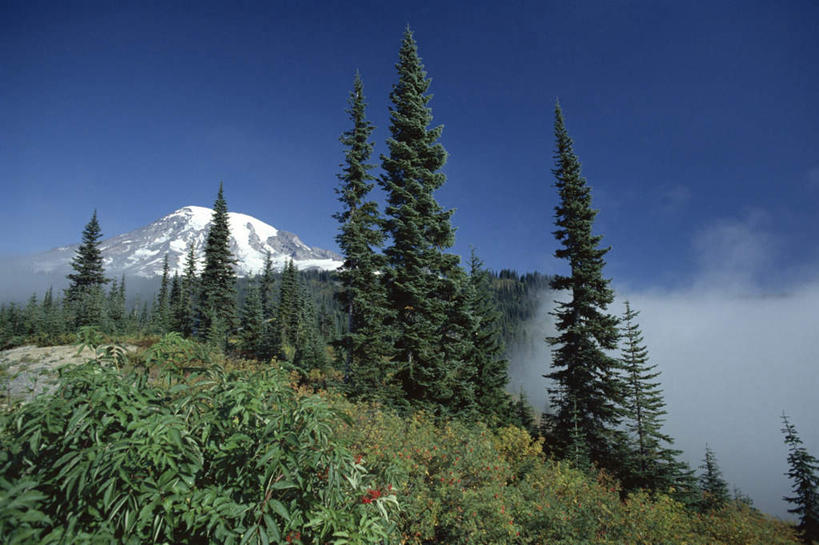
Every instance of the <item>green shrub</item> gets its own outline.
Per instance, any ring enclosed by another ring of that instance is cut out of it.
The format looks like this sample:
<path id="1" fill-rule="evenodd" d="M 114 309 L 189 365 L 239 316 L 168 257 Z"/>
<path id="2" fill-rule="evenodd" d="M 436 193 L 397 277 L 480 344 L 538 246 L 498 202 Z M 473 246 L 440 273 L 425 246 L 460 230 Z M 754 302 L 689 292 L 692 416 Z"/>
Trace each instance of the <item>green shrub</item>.
<path id="1" fill-rule="evenodd" d="M 389 540 L 391 526 L 387 516 L 397 507 L 395 496 L 382 489 L 360 463 L 332 437 L 341 417 L 317 396 L 296 397 L 283 370 L 271 369 L 263 373 L 226 373 L 210 365 L 205 352 L 174 336 L 168 336 L 153 346 L 146 357 L 159 376 L 137 370 L 127 373 L 96 359 L 63 371 L 58 389 L 4 415 L 0 421 L 0 535 L 5 543 L 287 543 L 370 543 Z"/>
<path id="2" fill-rule="evenodd" d="M 479 544 L 646 545 L 797 544 L 792 528 L 744 505 L 731 506 L 706 518 L 666 495 L 637 492 L 622 501 L 619 483 L 602 472 L 592 477 L 564 462 L 547 459 L 542 452 L 542 441 L 531 438 L 527 431 L 513 426 L 492 431 L 480 424 L 472 425 L 458 422 L 438 423 L 421 412 L 404 419 L 375 405 L 337 402 L 352 419 L 337 432 L 377 475 L 379 480 L 396 487 L 401 510 L 396 519 L 402 542 L 413 544 Z"/>

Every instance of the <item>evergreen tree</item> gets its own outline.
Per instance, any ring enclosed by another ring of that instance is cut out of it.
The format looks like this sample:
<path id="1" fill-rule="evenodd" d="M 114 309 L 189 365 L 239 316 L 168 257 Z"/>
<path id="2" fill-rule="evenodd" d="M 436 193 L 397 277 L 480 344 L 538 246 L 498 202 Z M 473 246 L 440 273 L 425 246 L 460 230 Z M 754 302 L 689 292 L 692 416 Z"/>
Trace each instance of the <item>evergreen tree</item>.
<path id="1" fill-rule="evenodd" d="M 465 385 L 458 380 L 465 361 L 463 331 L 458 320 L 449 321 L 460 310 L 455 307 L 464 276 L 458 256 L 444 252 L 454 243 L 454 232 L 450 224 L 453 211 L 443 209 L 432 194 L 446 181 L 442 170 L 447 154 L 439 140 L 443 127 L 428 128 L 433 119 L 428 105 L 431 96 L 427 94 L 430 82 L 423 67 L 412 32 L 407 28 L 401 46 L 397 65 L 398 81 L 391 92 L 389 156 L 382 156 L 383 175 L 379 181 L 387 196 L 385 231 L 390 235 L 392 244 L 384 251 L 389 266 L 385 271 L 389 304 L 395 313 L 391 320 L 394 341 L 393 357 L 397 367 L 396 378 L 404 392 L 404 397 L 413 405 L 437 413 L 456 411 L 454 400 L 462 398 L 456 390 Z"/>
<path id="2" fill-rule="evenodd" d="M 312 300 L 302 286 L 298 286 L 301 292 L 299 299 L 298 318 L 296 326 L 296 336 L 294 356 L 293 360 L 294 364 L 306 371 L 317 368 L 322 370 L 326 365 L 326 359 L 318 330 L 318 324 Z"/>
<path id="3" fill-rule="evenodd" d="M 235 320 L 236 288 L 236 276 L 233 266 L 236 262 L 230 250 L 230 232 L 227 206 L 223 194 L 223 188 L 221 182 L 205 246 L 205 262 L 200 282 L 199 315 L 200 321 L 199 334 L 205 333 L 210 342 L 218 346 L 225 346 L 228 335 L 233 328 Z"/>
<path id="4" fill-rule="evenodd" d="M 137 329 L 142 330 L 148 327 L 150 319 L 149 307 L 146 300 L 143 304 L 137 320 Z"/>
<path id="5" fill-rule="evenodd" d="M 248 286 L 241 314 L 239 338 L 239 351 L 249 357 L 264 361 L 270 358 L 265 347 L 266 334 L 262 303 L 258 286 L 252 281 Z"/>
<path id="6" fill-rule="evenodd" d="M 725 505 L 729 499 L 729 493 L 728 486 L 723 478 L 713 451 L 706 445 L 705 457 L 700 468 L 704 471 L 700 476 L 700 488 L 702 492 L 701 510 L 705 512 L 719 509 Z"/>
<path id="7" fill-rule="evenodd" d="M 99 324 L 103 316 L 103 301 L 102 286 L 110 281 L 104 275 L 103 261 L 99 245 L 99 241 L 102 235 L 95 210 L 89 223 L 85 226 L 82 236 L 82 242 L 71 264 L 74 271 L 67 276 L 70 281 L 69 287 L 66 291 L 66 301 L 72 309 L 76 326 Z"/>
<path id="8" fill-rule="evenodd" d="M 572 427 L 570 432 L 569 447 L 567 450 L 567 455 L 577 468 L 585 472 L 589 472 L 592 466 L 590 458 L 588 445 L 579 425 L 579 421 L 576 403 L 572 399 Z"/>
<path id="9" fill-rule="evenodd" d="M 23 334 L 27 336 L 32 336 L 40 332 L 42 327 L 41 310 L 36 293 L 33 293 L 30 297 L 23 311 Z"/>
<path id="10" fill-rule="evenodd" d="M 799 519 L 798 529 L 805 543 L 819 542 L 819 460 L 807 452 L 795 428 L 790 422 L 787 416 L 782 414 L 783 426 L 782 431 L 785 435 L 785 443 L 789 449 L 788 458 L 789 469 L 787 475 L 793 482 L 793 496 L 784 496 L 784 500 L 795 506 L 787 511 L 796 515 Z"/>
<path id="11" fill-rule="evenodd" d="M 533 431 L 535 428 L 534 411 L 522 386 L 518 395 L 518 399 L 511 403 L 511 418 L 509 424 L 511 424 L 528 431 Z"/>
<path id="12" fill-rule="evenodd" d="M 184 307 L 182 303 L 182 290 L 181 281 L 178 272 L 174 272 L 173 278 L 171 282 L 171 286 L 169 298 L 169 331 L 181 332 L 184 319 Z"/>
<path id="13" fill-rule="evenodd" d="M 556 387 L 549 389 L 550 399 L 555 409 L 554 421 L 550 426 L 554 433 L 552 441 L 559 453 L 568 447 L 575 424 L 588 447 L 592 461 L 614 471 L 621 465 L 618 459 L 618 446 L 623 443 L 617 429 L 624 387 L 618 376 L 619 362 L 605 352 L 616 349 L 618 337 L 618 319 L 605 312 L 614 296 L 608 280 L 603 277 L 604 256 L 610 248 L 599 248 L 601 236 L 592 234 L 592 223 L 598 211 L 591 208 L 590 188 L 581 174 L 581 167 L 566 129 L 560 105 L 555 106 L 556 167 L 553 171 L 560 201 L 555 210 L 556 238 L 561 245 L 555 252 L 555 257 L 569 261 L 571 272 L 569 276 L 555 275 L 551 282 L 551 289 L 567 293 L 569 301 L 557 302 L 555 312 L 557 336 L 546 339 L 552 347 L 553 371 L 545 376 L 554 381 Z"/>
<path id="14" fill-rule="evenodd" d="M 473 364 L 475 370 L 474 383 L 474 395 L 478 411 L 486 419 L 499 423 L 508 411 L 509 401 L 506 387 L 509 379 L 507 371 L 508 363 L 504 356 L 505 351 L 501 335 L 501 317 L 491 286 L 491 277 L 473 248 L 470 258 L 469 291 L 469 307 L 472 318 L 472 353 L 469 359 Z"/>
<path id="15" fill-rule="evenodd" d="M 266 251 L 265 260 L 260 282 L 260 296 L 264 319 L 268 321 L 274 317 L 275 311 L 273 295 L 274 277 L 274 273 L 270 251 Z"/>
<path id="16" fill-rule="evenodd" d="M 292 260 L 289 260 L 282 273 L 276 323 L 278 330 L 276 336 L 276 347 L 280 357 L 290 361 L 293 357 L 295 352 L 301 311 L 301 291 L 297 269 Z"/>
<path id="17" fill-rule="evenodd" d="M 384 391 L 389 343 L 384 327 L 387 306 L 384 286 L 378 275 L 384 268 L 384 260 L 374 249 L 384 242 L 382 223 L 376 202 L 367 199 L 375 178 L 369 172 L 372 167 L 368 162 L 374 146 L 369 140 L 374 127 L 366 118 L 363 85 L 357 72 L 353 89 L 348 100 L 349 107 L 347 111 L 353 124 L 352 128 L 342 134 L 340 141 L 345 147 L 345 161 L 342 172 L 338 177 L 340 184 L 336 190 L 343 209 L 334 216 L 341 224 L 336 238 L 345 260 L 338 273 L 341 285 L 338 296 L 347 313 L 347 331 L 339 342 L 345 356 L 345 378 L 353 395 L 371 397 Z"/>
<path id="18" fill-rule="evenodd" d="M 124 287 L 125 281 L 124 274 L 119 283 L 114 279 L 108 293 L 107 312 L 112 332 L 124 332 L 125 328 L 126 315 L 125 294 Z"/>
<path id="19" fill-rule="evenodd" d="M 64 322 L 60 305 L 54 300 L 52 287 L 49 287 L 44 296 L 42 304 L 43 332 L 48 338 L 59 334 L 63 332 Z"/>
<path id="20" fill-rule="evenodd" d="M 674 440 L 662 431 L 663 416 L 667 414 L 659 382 L 653 382 L 660 374 L 655 365 L 648 364 L 648 350 L 644 344 L 640 326 L 634 321 L 639 313 L 631 308 L 630 303 L 626 301 L 626 310 L 621 321 L 624 344 L 621 351 L 621 358 L 627 387 L 624 398 L 625 419 L 630 441 L 627 463 L 622 472 L 625 489 L 643 488 L 664 492 L 679 485 L 679 478 L 687 471 L 684 465 L 677 461 L 681 451 L 670 448 Z"/>
<path id="21" fill-rule="evenodd" d="M 155 304 L 155 310 L 152 315 L 155 331 L 161 334 L 167 333 L 170 329 L 170 317 L 169 280 L 169 271 L 168 256 L 166 252 L 164 258 L 163 265 L 163 269 L 160 288 Z"/>
<path id="22" fill-rule="evenodd" d="M 197 264 L 195 254 L 194 244 L 191 242 L 189 246 L 186 258 L 181 285 L 181 296 L 179 313 L 180 319 L 179 331 L 186 337 L 193 335 L 195 328 L 197 305 L 197 296 L 199 289 L 197 275 Z"/>

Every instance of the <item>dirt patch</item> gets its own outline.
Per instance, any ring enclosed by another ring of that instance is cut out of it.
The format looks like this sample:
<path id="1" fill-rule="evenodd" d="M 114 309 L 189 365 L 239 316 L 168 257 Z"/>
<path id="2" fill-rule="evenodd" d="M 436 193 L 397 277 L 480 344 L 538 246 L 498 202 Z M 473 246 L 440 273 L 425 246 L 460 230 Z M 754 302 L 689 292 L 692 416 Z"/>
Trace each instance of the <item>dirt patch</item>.
<path id="1" fill-rule="evenodd" d="M 82 363 L 94 355 L 93 351 L 87 348 L 80 353 L 76 345 L 68 345 L 45 347 L 39 347 L 31 345 L 0 351 L 0 406 L 6 406 L 15 402 L 28 400 L 41 393 L 51 391 L 55 387 L 58 374 L 57 369 L 69 363 Z"/>

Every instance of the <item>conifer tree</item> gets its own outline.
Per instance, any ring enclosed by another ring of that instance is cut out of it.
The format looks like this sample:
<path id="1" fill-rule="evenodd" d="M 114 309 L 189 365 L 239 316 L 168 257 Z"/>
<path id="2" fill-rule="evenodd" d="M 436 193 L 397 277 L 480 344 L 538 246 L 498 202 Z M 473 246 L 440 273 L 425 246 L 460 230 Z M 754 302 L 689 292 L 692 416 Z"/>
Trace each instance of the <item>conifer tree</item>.
<path id="1" fill-rule="evenodd" d="M 152 315 L 154 324 L 154 328 L 158 333 L 163 334 L 168 332 L 170 328 L 170 310 L 169 287 L 169 271 L 168 256 L 166 252 L 164 257 L 162 274 L 160 288 L 155 305 L 155 310 Z"/>
<path id="2" fill-rule="evenodd" d="M 795 506 L 787 511 L 798 516 L 799 522 L 797 528 L 806 544 L 819 542 L 819 460 L 807 452 L 795 428 L 790 422 L 787 416 L 782 414 L 783 426 L 782 431 L 785 436 L 785 443 L 789 450 L 787 459 L 789 466 L 787 475 L 792 481 L 793 496 L 784 496 L 784 500 Z"/>
<path id="3" fill-rule="evenodd" d="M 40 332 L 42 327 L 41 310 L 36 293 L 32 293 L 23 311 L 23 334 L 29 336 L 33 335 Z"/>
<path id="4" fill-rule="evenodd" d="M 295 350 L 293 360 L 294 364 L 306 371 L 317 368 L 322 369 L 326 364 L 325 354 L 319 338 L 318 325 L 313 302 L 304 288 L 300 286 L 301 293 L 299 298 L 298 319 L 296 329 L 296 341 L 294 346 Z"/>
<path id="5" fill-rule="evenodd" d="M 615 295 L 603 276 L 604 257 L 610 248 L 598 248 L 603 237 L 592 234 L 592 227 L 597 211 L 592 209 L 590 188 L 581 174 L 581 167 L 566 129 L 560 105 L 555 105 L 556 167 L 553 171 L 560 201 L 555 208 L 556 238 L 561 245 L 555 252 L 555 257 L 568 260 L 571 275 L 555 275 L 550 283 L 551 289 L 566 293 L 568 301 L 558 301 L 552 314 L 556 319 L 557 336 L 546 339 L 552 347 L 552 366 L 554 370 L 545 376 L 556 383 L 549 393 L 555 412 L 550 428 L 555 432 L 552 441 L 559 453 L 569 446 L 575 423 L 588 447 L 592 461 L 613 471 L 619 466 L 618 449 L 623 440 L 617 431 L 624 386 L 618 376 L 619 362 L 605 351 L 616 350 L 618 337 L 618 319 L 605 311 Z"/>
<path id="6" fill-rule="evenodd" d="M 263 361 L 267 360 L 269 357 L 265 349 L 266 334 L 262 303 L 258 285 L 254 282 L 249 282 L 240 318 L 239 349 L 244 355 Z"/>
<path id="7" fill-rule="evenodd" d="M 295 352 L 300 319 L 301 305 L 301 291 L 297 269 L 292 260 L 289 260 L 282 273 L 278 306 L 277 310 L 276 325 L 278 329 L 276 337 L 276 346 L 280 356 L 288 360 L 292 359 Z"/>
<path id="8" fill-rule="evenodd" d="M 64 324 L 63 318 L 60 306 L 54 299 L 53 294 L 53 288 L 49 287 L 44 296 L 42 304 L 43 328 L 44 334 L 49 337 L 62 333 Z"/>
<path id="9" fill-rule="evenodd" d="M 204 251 L 204 268 L 201 275 L 199 301 L 199 335 L 206 335 L 210 342 L 218 346 L 225 346 L 227 336 L 235 325 L 236 283 L 236 274 L 233 268 L 236 261 L 230 250 L 230 231 L 227 206 L 223 194 L 223 188 L 221 182 L 217 197 Z"/>
<path id="10" fill-rule="evenodd" d="M 181 332 L 184 319 L 184 308 L 182 304 L 182 290 L 181 281 L 178 272 L 175 271 L 171 282 L 171 286 L 169 298 L 169 331 Z"/>
<path id="11" fill-rule="evenodd" d="M 82 241 L 71 264 L 74 271 L 67 276 L 70 281 L 69 287 L 66 291 L 66 303 L 72 308 L 76 326 L 97 324 L 101 323 L 103 311 L 103 300 L 102 287 L 110 280 L 104 277 L 103 261 L 99 244 L 102 233 L 98 222 L 96 209 L 83 231 Z"/>
<path id="12" fill-rule="evenodd" d="M 630 441 L 629 448 L 631 452 L 622 471 L 625 489 L 643 488 L 664 492 L 670 488 L 679 486 L 679 478 L 686 472 L 685 465 L 677 461 L 681 451 L 670 448 L 674 440 L 662 431 L 663 416 L 667 414 L 659 382 L 653 382 L 660 374 L 655 365 L 648 364 L 648 350 L 644 344 L 640 328 L 635 320 L 639 313 L 631 308 L 630 303 L 625 301 L 626 311 L 621 320 L 623 345 L 621 355 L 626 384 L 624 400 L 625 418 Z"/>
<path id="13" fill-rule="evenodd" d="M 343 209 L 334 216 L 340 223 L 339 233 L 336 238 L 345 260 L 338 273 L 341 285 L 338 297 L 346 311 L 348 323 L 347 331 L 339 343 L 344 353 L 345 361 L 345 378 L 353 395 L 370 397 L 383 392 L 387 365 L 386 356 L 389 350 L 389 344 L 384 327 L 387 308 L 385 288 L 378 275 L 384 268 L 384 258 L 374 250 L 384 242 L 384 235 L 376 202 L 367 199 L 375 178 L 369 173 L 372 167 L 368 162 L 374 146 L 369 140 L 374 127 L 366 118 L 366 106 L 360 74 L 356 73 L 353 89 L 349 97 L 347 111 L 354 126 L 341 136 L 340 141 L 345 147 L 345 160 L 342 173 L 337 176 L 341 183 L 336 190 Z"/>
<path id="14" fill-rule="evenodd" d="M 266 251 L 265 260 L 260 282 L 260 296 L 264 319 L 271 320 L 274 316 L 275 312 L 273 295 L 274 277 L 274 273 L 270 251 Z"/>
<path id="15" fill-rule="evenodd" d="M 729 493 L 728 486 L 723 478 L 713 451 L 706 445 L 705 457 L 700 468 L 704 471 L 700 476 L 700 488 L 702 492 L 701 510 L 705 512 L 719 509 L 725 505 L 729 499 Z"/>
<path id="16" fill-rule="evenodd" d="M 392 240 L 385 250 L 388 266 L 385 272 L 389 304 L 395 313 L 391 320 L 394 341 L 393 358 L 397 366 L 396 379 L 403 389 L 405 398 L 414 406 L 423 407 L 437 414 L 451 410 L 460 385 L 457 380 L 464 362 L 464 330 L 450 328 L 458 294 L 464 275 L 457 256 L 444 251 L 454 243 L 454 233 L 450 221 L 453 211 L 443 209 L 432 194 L 445 183 L 445 176 L 441 171 L 447 155 L 439 140 L 443 127 L 429 128 L 432 118 L 427 91 L 430 83 L 423 66 L 411 30 L 406 28 L 397 63 L 398 81 L 391 93 L 389 155 L 381 157 L 384 173 L 379 182 L 387 196 L 385 230 Z"/>
<path id="17" fill-rule="evenodd" d="M 147 300 L 143 304 L 137 320 L 137 325 L 140 330 L 147 328 L 149 324 L 150 316 L 149 309 Z"/>
<path id="18" fill-rule="evenodd" d="M 576 403 L 572 399 L 572 427 L 570 432 L 569 447 L 566 452 L 569 458 L 577 468 L 585 472 L 590 471 L 592 466 L 589 454 L 588 444 L 585 437 L 581 431 L 579 424 L 578 413 L 576 407 Z"/>
<path id="19" fill-rule="evenodd" d="M 194 244 L 191 241 L 188 250 L 181 283 L 180 318 L 180 331 L 186 338 L 194 334 L 197 311 L 197 297 L 199 289 L 197 274 L 197 264 L 195 254 Z"/>
<path id="20" fill-rule="evenodd" d="M 474 396 L 478 412 L 486 419 L 499 423 L 509 409 L 509 397 L 506 391 L 508 380 L 508 363 L 504 356 L 505 351 L 501 335 L 501 316 L 491 288 L 491 277 L 473 248 L 470 255 L 469 289 L 469 308 L 472 319 L 472 352 L 468 360 L 472 362 L 474 369 Z"/>
<path id="21" fill-rule="evenodd" d="M 511 418 L 509 423 L 523 429 L 530 431 L 534 430 L 535 426 L 534 411 L 522 386 L 519 391 L 517 400 L 510 404 L 511 408 L 510 414 Z"/>
<path id="22" fill-rule="evenodd" d="M 112 284 L 108 294 L 108 316 L 113 331 L 122 333 L 125 329 L 126 312 L 125 289 L 125 279 L 123 274 L 120 281 L 112 280 Z"/>

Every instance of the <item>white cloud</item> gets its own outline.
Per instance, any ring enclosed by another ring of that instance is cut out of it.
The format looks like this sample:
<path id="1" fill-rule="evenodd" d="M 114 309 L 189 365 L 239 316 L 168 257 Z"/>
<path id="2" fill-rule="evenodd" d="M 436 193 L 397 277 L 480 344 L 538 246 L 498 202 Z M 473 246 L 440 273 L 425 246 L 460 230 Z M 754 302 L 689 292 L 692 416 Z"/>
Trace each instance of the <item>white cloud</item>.
<path id="1" fill-rule="evenodd" d="M 782 496 L 790 494 L 790 483 L 785 475 L 787 453 L 780 430 L 782 411 L 790 415 L 809 451 L 819 457 L 819 411 L 817 405 L 819 382 L 819 273 L 798 276 L 812 280 L 792 283 L 776 295 L 766 294 L 760 287 L 760 280 L 778 263 L 779 241 L 767 228 L 770 218 L 763 212 L 753 211 L 740 218 L 725 219 L 703 227 L 692 242 L 699 268 L 693 280 L 684 288 L 665 290 L 643 290 L 618 286 L 617 302 L 608 308 L 611 313 L 622 314 L 627 298 L 640 313 L 639 321 L 653 363 L 658 365 L 668 411 L 666 430 L 676 441 L 675 446 L 684 451 L 683 457 L 695 469 L 701 464 L 706 441 L 714 449 L 726 480 L 751 496 L 762 511 L 788 519 Z M 514 355 L 511 369 L 514 392 L 521 386 L 529 391 L 530 400 L 542 399 L 546 384 L 541 375 L 549 370 L 550 350 L 542 341 L 530 353 Z M 555 294 L 543 297 L 543 306 L 531 326 L 531 338 L 540 339 L 554 332 L 548 316 Z"/>
<path id="2" fill-rule="evenodd" d="M 694 238 L 693 245 L 698 260 L 699 272 L 695 280 L 696 286 L 701 289 L 735 293 L 748 291 L 754 288 L 760 276 L 773 265 L 777 254 L 777 239 L 765 229 L 770 220 L 765 212 L 751 210 L 743 219 L 724 219 L 711 224 L 700 230 Z"/>
<path id="3" fill-rule="evenodd" d="M 667 429 L 693 466 L 699 465 L 706 441 L 715 450 L 726 478 L 754 498 L 761 509 L 784 517 L 786 507 L 780 498 L 791 491 L 786 476 L 786 453 L 780 431 L 780 416 L 783 410 L 791 416 L 810 451 L 819 455 L 819 420 L 816 403 L 819 386 L 819 337 L 816 333 L 819 286 L 818 282 L 799 287 L 783 297 L 742 296 L 695 289 L 674 293 L 623 293 L 641 313 L 639 320 L 653 361 L 658 364 L 669 410 Z"/>
<path id="4" fill-rule="evenodd" d="M 816 393 L 819 389 L 819 336 L 817 332 L 819 301 L 819 278 L 814 271 L 814 280 L 791 286 L 778 295 L 765 294 L 758 281 L 777 264 L 778 240 L 767 230 L 768 216 L 757 210 L 740 219 L 726 219 L 703 228 L 692 241 L 701 269 L 689 287 L 676 290 L 630 290 L 619 293 L 617 306 L 610 310 L 622 312 L 622 301 L 628 299 L 641 313 L 639 319 L 652 359 L 659 366 L 669 412 L 667 428 L 693 467 L 700 465 L 706 441 L 715 451 L 726 479 L 751 496 L 762 510 L 785 518 L 787 505 L 780 498 L 790 492 L 780 418 L 783 410 L 791 416 L 809 450 L 819 456 L 819 415 Z"/>

